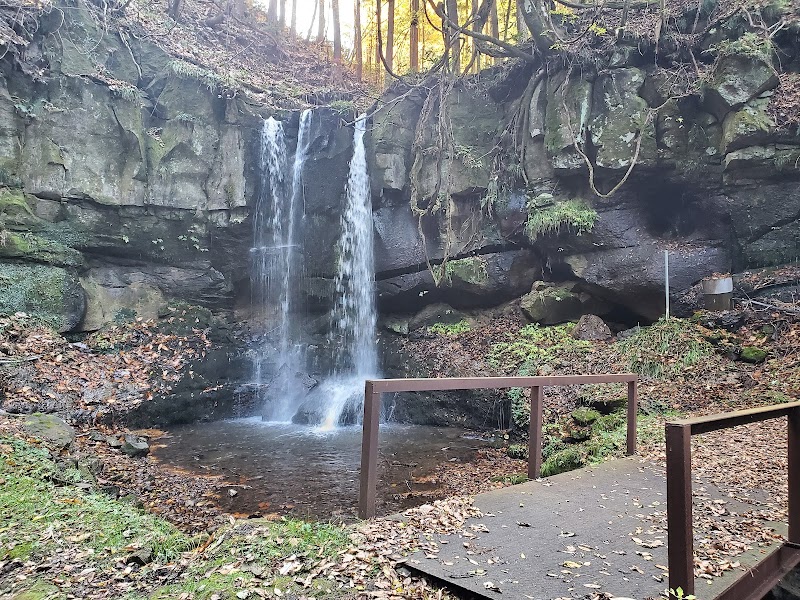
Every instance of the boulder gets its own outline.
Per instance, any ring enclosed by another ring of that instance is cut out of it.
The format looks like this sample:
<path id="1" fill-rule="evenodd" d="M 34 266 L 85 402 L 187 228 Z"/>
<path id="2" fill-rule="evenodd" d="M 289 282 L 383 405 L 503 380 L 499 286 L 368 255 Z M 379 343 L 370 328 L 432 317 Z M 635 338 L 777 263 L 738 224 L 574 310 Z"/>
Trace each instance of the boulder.
<path id="1" fill-rule="evenodd" d="M 497 305 L 527 292 L 536 277 L 541 275 L 541 259 L 531 250 L 511 250 L 508 251 L 449 260 L 442 279 L 437 287 L 429 270 L 425 267 L 417 267 L 410 272 L 385 278 L 378 278 L 377 285 L 379 307 L 384 311 L 402 311 L 417 310 L 431 303 L 444 302 L 456 308 L 466 308 Z"/>
<path id="2" fill-rule="evenodd" d="M 743 105 L 763 92 L 775 88 L 778 84 L 778 76 L 774 67 L 763 58 L 745 55 L 734 54 L 721 57 L 717 62 L 710 78 L 703 87 L 702 94 L 703 103 L 707 110 L 716 116 L 718 120 L 722 121 L 728 112 Z"/>
<path id="3" fill-rule="evenodd" d="M 600 317 L 592 314 L 585 314 L 581 316 L 571 334 L 573 338 L 586 341 L 603 341 L 612 338 L 612 333 L 610 329 Z"/>
<path id="4" fill-rule="evenodd" d="M 579 289 L 575 282 L 556 284 L 539 281 L 534 284 L 531 292 L 520 298 L 520 307 L 522 311 L 531 321 L 549 325 L 577 320 L 586 313 L 603 312 L 608 309 L 607 305 Z"/>
<path id="5" fill-rule="evenodd" d="M 149 445 L 146 440 L 131 434 L 125 435 L 125 437 L 121 447 L 122 452 L 132 457 L 144 456 L 149 453 L 150 449 Z"/>
<path id="6" fill-rule="evenodd" d="M 48 447 L 59 450 L 67 448 L 74 442 L 76 435 L 73 428 L 60 418 L 52 414 L 34 413 L 26 416 L 22 422 L 22 427 L 25 432 L 34 437 L 41 439 Z"/>

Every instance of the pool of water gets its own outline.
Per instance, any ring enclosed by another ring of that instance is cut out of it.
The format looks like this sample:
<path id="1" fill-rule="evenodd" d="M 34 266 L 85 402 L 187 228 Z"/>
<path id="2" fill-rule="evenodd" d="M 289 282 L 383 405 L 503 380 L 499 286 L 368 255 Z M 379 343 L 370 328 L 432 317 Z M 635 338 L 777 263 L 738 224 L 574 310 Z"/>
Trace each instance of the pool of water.
<path id="1" fill-rule="evenodd" d="M 162 464 L 196 473 L 222 476 L 226 481 L 238 485 L 222 490 L 218 502 L 226 511 L 246 515 L 282 514 L 328 520 L 350 520 L 356 516 L 362 428 L 354 426 L 325 431 L 295 424 L 263 422 L 260 417 L 190 425 L 170 430 L 155 445 L 153 454 Z M 378 504 L 378 514 L 388 514 L 429 501 L 442 486 L 435 475 L 437 467 L 448 462 L 471 461 L 479 449 L 492 444 L 492 439 L 459 429 L 396 425 L 382 425 L 380 430 Z"/>

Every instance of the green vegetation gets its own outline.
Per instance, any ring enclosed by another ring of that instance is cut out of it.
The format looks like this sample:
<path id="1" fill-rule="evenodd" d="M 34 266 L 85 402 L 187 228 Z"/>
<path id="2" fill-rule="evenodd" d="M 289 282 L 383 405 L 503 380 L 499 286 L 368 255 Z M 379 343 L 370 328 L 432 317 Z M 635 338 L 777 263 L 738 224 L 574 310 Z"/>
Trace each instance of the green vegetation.
<path id="1" fill-rule="evenodd" d="M 507 447 L 506 453 L 510 458 L 519 459 L 528 459 L 528 449 L 527 445 L 523 444 L 512 444 Z"/>
<path id="2" fill-rule="evenodd" d="M 287 519 L 272 521 L 257 519 L 238 522 L 226 530 L 225 535 L 217 538 L 221 543 L 212 543 L 203 555 L 204 560 L 193 562 L 179 583 L 163 587 L 150 597 L 164 600 L 178 598 L 186 592 L 197 600 L 207 600 L 223 591 L 233 597 L 237 589 L 253 588 L 256 578 L 270 576 L 272 589 L 277 588 L 284 591 L 296 586 L 293 582 L 294 578 L 308 571 L 321 559 L 335 557 L 352 543 L 345 528 L 325 523 L 311 523 Z M 329 590 L 335 583 L 323 578 L 315 578 L 311 588 L 303 591 L 304 595 L 315 596 Z"/>
<path id="3" fill-rule="evenodd" d="M 209 91 L 234 89 L 238 87 L 238 83 L 235 78 L 231 75 L 222 76 L 210 70 L 198 66 L 183 60 L 174 60 L 169 63 L 169 68 L 173 74 L 180 78 L 187 79 L 194 79 L 206 86 Z"/>
<path id="4" fill-rule="evenodd" d="M 744 346 L 741 351 L 740 356 L 741 360 L 751 363 L 761 363 L 767 358 L 768 354 L 765 350 L 754 346 Z"/>
<path id="5" fill-rule="evenodd" d="M 272 586 L 285 590 L 295 587 L 294 577 L 308 572 L 321 559 L 335 557 L 351 544 L 348 529 L 325 523 L 311 523 L 288 519 L 273 521 L 258 519 L 239 521 L 215 531 L 212 541 L 205 534 L 193 537 L 183 533 L 167 522 L 127 502 L 114 500 L 91 489 L 92 483 L 76 468 L 57 464 L 47 451 L 14 438 L 0 438 L 0 560 L 43 560 L 52 555 L 79 555 L 80 566 L 99 569 L 117 568 L 126 556 L 144 549 L 152 562 L 144 568 L 155 573 L 160 565 L 174 560 L 206 543 L 202 554 L 195 554 L 179 581 L 156 590 L 149 598 L 172 599 L 187 594 L 198 600 L 235 592 L 252 584 L 257 576 L 270 577 Z M 328 579 L 318 578 L 304 594 L 312 596 L 334 585 Z M 47 578 L 58 577 L 59 572 L 50 572 Z M 31 592 L 42 585 L 33 581 Z M 42 535 L 44 523 L 49 535 Z"/>
<path id="6" fill-rule="evenodd" d="M 481 256 L 446 261 L 445 266 L 445 276 L 449 282 L 454 278 L 473 285 L 479 285 L 487 283 L 489 278 L 488 271 L 488 265 L 486 259 Z"/>
<path id="7" fill-rule="evenodd" d="M 560 325 L 544 327 L 537 324 L 529 324 L 521 328 L 513 337 L 511 341 L 495 343 L 491 346 L 488 357 L 489 364 L 493 367 L 505 372 L 519 369 L 519 375 L 535 373 L 537 368 L 567 354 L 581 354 L 589 351 L 593 345 L 589 342 L 574 339 L 570 335 L 575 325 L 570 323 Z"/>
<path id="8" fill-rule="evenodd" d="M 598 217 L 597 212 L 580 200 L 574 200 L 556 201 L 551 194 L 540 194 L 534 198 L 529 198 L 527 206 L 528 212 L 528 218 L 526 224 L 526 234 L 532 241 L 540 236 L 559 232 L 564 228 L 570 229 L 579 235 L 592 229 Z"/>
<path id="9" fill-rule="evenodd" d="M 350 100 L 334 100 L 328 105 L 332 110 L 341 115 L 353 115 L 356 111 L 356 107 L 354 102 Z"/>
<path id="10" fill-rule="evenodd" d="M 658 378 L 673 376 L 709 357 L 714 353 L 713 346 L 704 338 L 695 324 L 685 320 L 675 319 L 666 320 L 662 318 L 650 327 L 642 328 L 626 339 L 617 344 L 617 348 L 627 360 L 629 370 L 641 375 Z"/>
<path id="11" fill-rule="evenodd" d="M 428 328 L 428 332 L 432 334 L 447 336 L 456 336 L 470 331 L 471 327 L 468 321 L 462 320 L 451 324 L 447 323 L 436 323 Z"/>
<path id="12" fill-rule="evenodd" d="M 774 46 L 771 40 L 766 36 L 753 32 L 746 32 L 735 39 L 726 39 L 715 45 L 710 49 L 721 58 L 727 56 L 738 55 L 742 55 L 769 63 L 770 63 L 775 52 Z"/>
<path id="13" fill-rule="evenodd" d="M 554 453 L 543 462 L 541 470 L 542 477 L 545 477 L 576 469 L 584 465 L 586 461 L 584 454 L 578 446 L 569 446 Z"/>
<path id="14" fill-rule="evenodd" d="M 513 473 L 515 474 L 492 476 L 489 481 L 496 482 L 500 482 L 507 483 L 511 485 L 515 485 L 529 481 L 527 475 L 522 473 Z"/>

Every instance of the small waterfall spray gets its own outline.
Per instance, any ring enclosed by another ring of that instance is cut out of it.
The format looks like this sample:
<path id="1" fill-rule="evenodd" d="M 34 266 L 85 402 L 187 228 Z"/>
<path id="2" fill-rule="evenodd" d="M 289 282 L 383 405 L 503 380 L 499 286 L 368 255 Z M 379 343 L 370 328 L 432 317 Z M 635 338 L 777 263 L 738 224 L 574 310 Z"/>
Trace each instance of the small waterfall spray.
<path id="1" fill-rule="evenodd" d="M 286 182 L 287 156 L 283 124 L 272 118 L 267 118 L 262 126 L 260 156 L 262 172 L 262 186 L 257 199 L 254 220 L 251 277 L 254 305 L 261 308 L 262 316 L 274 339 L 274 350 L 263 348 L 257 355 L 254 362 L 254 378 L 265 420 L 289 421 L 294 413 L 301 398 L 302 387 L 297 380 L 305 369 L 305 355 L 303 346 L 299 341 L 298 314 L 302 312 L 298 299 L 298 284 L 304 275 L 302 245 L 305 206 L 302 175 L 310 140 L 311 110 L 306 110 L 300 117 L 297 146 L 290 185 Z M 270 356 L 274 356 L 275 376 L 266 388 L 263 373 Z"/>
<path id="2" fill-rule="evenodd" d="M 355 409 L 359 415 L 362 404 L 364 380 L 377 375 L 376 320 L 373 244 L 373 229 L 370 188 L 364 140 L 367 116 L 361 115 L 355 124 L 353 157 L 350 162 L 346 193 L 346 207 L 341 219 L 342 231 L 337 247 L 340 264 L 335 280 L 336 301 L 331 314 L 332 338 L 339 351 L 334 358 L 333 376 L 324 385 L 329 395 L 323 416 L 322 429 L 332 428 L 338 424 L 349 400 L 357 400 Z"/>

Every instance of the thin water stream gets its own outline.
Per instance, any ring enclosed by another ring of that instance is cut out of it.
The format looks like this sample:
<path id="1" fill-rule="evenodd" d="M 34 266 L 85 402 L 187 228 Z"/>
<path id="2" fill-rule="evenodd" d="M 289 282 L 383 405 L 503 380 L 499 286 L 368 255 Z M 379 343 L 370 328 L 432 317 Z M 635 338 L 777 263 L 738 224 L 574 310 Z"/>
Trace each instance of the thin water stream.
<path id="1" fill-rule="evenodd" d="M 153 453 L 162 463 L 195 473 L 222 476 L 228 482 L 241 484 L 232 495 L 224 490 L 219 501 L 223 508 L 233 513 L 248 515 L 288 514 L 325 520 L 350 520 L 356 517 L 360 453 L 361 427 L 353 426 L 327 431 L 297 425 L 264 422 L 259 417 L 184 426 L 171 430 L 166 437 L 160 439 Z M 474 459 L 477 449 L 488 446 L 491 442 L 460 429 L 396 425 L 382 425 L 380 437 L 378 505 L 380 514 L 389 514 L 426 502 L 443 483 L 434 477 L 437 467 L 451 461 L 467 462 Z"/>

